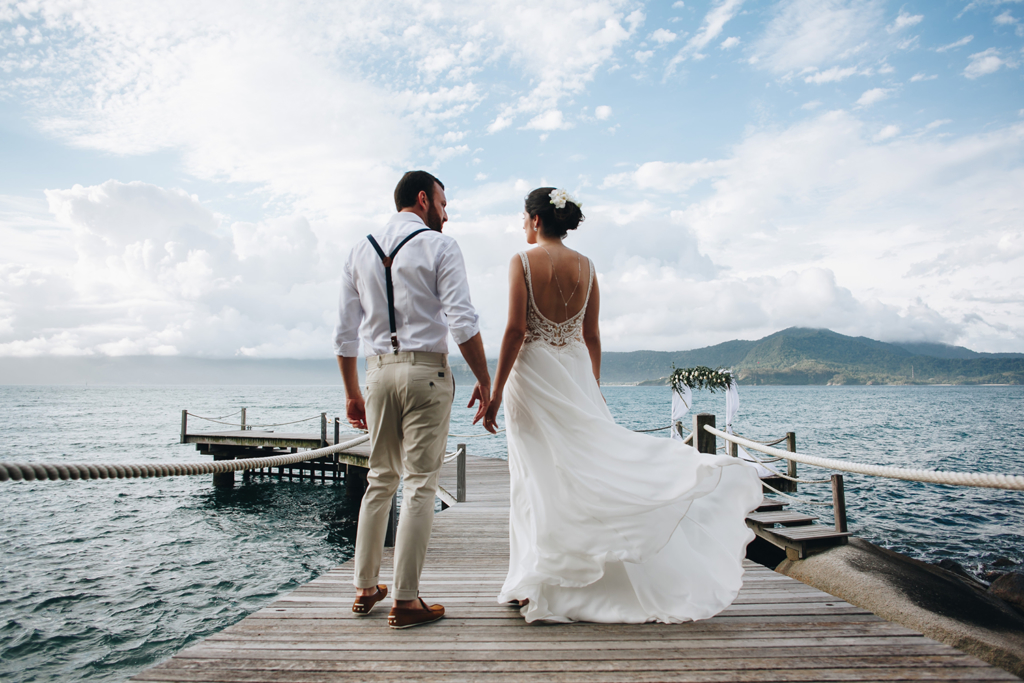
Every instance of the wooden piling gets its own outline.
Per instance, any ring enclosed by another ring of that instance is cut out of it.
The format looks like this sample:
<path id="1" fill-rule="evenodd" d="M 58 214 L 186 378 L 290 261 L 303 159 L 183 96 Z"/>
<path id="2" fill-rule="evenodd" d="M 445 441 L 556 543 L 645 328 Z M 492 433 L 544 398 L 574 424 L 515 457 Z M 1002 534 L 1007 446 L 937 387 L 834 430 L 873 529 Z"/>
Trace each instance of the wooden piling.
<path id="1" fill-rule="evenodd" d="M 186 408 L 181 411 L 181 426 L 180 443 L 186 443 L 187 425 L 187 420 L 188 412 Z"/>
<path id="2" fill-rule="evenodd" d="M 715 428 L 716 422 L 715 414 L 702 413 L 694 416 L 693 420 L 694 444 L 699 452 L 704 453 L 715 453 L 717 450 L 717 440 L 715 436 L 704 430 L 705 424 Z"/>
<path id="3" fill-rule="evenodd" d="M 843 532 L 848 531 L 845 503 L 844 482 L 842 474 L 831 474 L 831 484 L 832 488 L 835 526 L 836 531 Z"/>
<path id="4" fill-rule="evenodd" d="M 795 432 L 787 432 L 786 437 L 787 451 L 792 452 L 796 452 L 796 436 Z M 787 460 L 787 472 L 788 476 L 795 478 L 797 477 L 797 463 L 792 460 Z M 794 484 L 793 491 L 797 490 L 795 486 L 796 482 L 792 482 Z"/>
<path id="5" fill-rule="evenodd" d="M 322 412 L 320 415 L 321 428 L 320 443 L 320 448 L 323 448 L 327 446 L 327 422 L 326 413 Z"/>
<path id="6" fill-rule="evenodd" d="M 457 502 L 462 503 L 466 501 L 466 444 L 457 444 L 457 483 L 456 498 Z"/>
<path id="7" fill-rule="evenodd" d="M 244 406 L 241 410 L 240 427 L 243 432 L 247 429 L 246 422 L 247 422 L 246 417 L 246 409 Z"/>

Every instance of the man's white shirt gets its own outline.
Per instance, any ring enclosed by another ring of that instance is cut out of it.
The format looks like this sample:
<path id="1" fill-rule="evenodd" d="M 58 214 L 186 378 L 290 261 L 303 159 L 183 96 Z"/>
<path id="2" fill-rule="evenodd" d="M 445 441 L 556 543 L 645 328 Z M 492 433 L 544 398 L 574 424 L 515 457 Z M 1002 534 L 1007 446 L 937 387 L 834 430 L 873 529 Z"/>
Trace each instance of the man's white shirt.
<path id="1" fill-rule="evenodd" d="M 439 232 L 430 230 L 417 235 L 404 245 L 395 257 L 392 270 L 396 324 L 400 351 L 448 352 L 447 338 L 449 331 L 457 344 L 463 344 L 479 332 L 479 318 L 471 302 L 464 260 L 456 240 Z M 335 330 L 335 352 L 337 356 L 354 357 L 359 356 L 360 340 L 367 356 L 386 354 L 392 352 L 384 265 L 369 240 L 364 238 L 352 249 L 342 271 L 338 324 Z M 410 233 L 426 227 L 420 217 L 410 212 L 400 212 L 389 221 L 383 231 L 373 236 L 387 255 Z"/>

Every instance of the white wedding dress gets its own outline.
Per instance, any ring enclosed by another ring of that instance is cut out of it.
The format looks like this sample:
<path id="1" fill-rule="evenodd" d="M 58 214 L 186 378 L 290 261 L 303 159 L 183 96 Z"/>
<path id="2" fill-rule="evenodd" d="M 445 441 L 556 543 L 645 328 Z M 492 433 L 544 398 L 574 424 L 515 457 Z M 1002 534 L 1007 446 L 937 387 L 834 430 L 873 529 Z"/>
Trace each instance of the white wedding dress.
<path id="1" fill-rule="evenodd" d="M 511 486 L 510 533 L 510 567 L 497 601 L 530 600 L 521 610 L 527 621 L 638 623 L 653 621 L 672 623 L 709 618 L 731 604 L 741 587 L 745 547 L 755 536 L 744 523 L 745 515 L 760 504 L 763 490 L 755 468 L 727 455 L 703 454 L 676 440 L 639 434 L 616 424 L 602 397 L 582 335 L 583 310 L 562 324 L 543 317 L 534 300 L 529 263 L 524 251 L 522 258 L 529 294 L 526 338 L 507 382 L 504 401 Z M 594 268 L 591 262 L 587 301 L 593 286 Z"/>

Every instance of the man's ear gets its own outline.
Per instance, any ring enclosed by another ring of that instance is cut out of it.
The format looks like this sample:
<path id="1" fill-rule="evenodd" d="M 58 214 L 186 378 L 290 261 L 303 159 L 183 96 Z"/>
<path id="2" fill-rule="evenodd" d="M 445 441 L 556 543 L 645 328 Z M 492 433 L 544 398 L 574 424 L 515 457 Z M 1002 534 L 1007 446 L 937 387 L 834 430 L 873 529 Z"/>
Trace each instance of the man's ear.
<path id="1" fill-rule="evenodd" d="M 425 191 L 421 190 L 418 195 L 417 198 L 418 205 L 425 210 L 429 208 L 431 204 L 430 198 Z"/>

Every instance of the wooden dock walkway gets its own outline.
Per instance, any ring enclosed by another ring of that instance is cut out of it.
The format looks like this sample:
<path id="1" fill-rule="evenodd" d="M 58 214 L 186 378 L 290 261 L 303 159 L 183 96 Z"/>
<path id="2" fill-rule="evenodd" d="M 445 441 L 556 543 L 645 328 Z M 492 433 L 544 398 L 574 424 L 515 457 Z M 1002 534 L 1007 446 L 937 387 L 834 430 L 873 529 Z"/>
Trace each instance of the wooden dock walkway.
<path id="1" fill-rule="evenodd" d="M 749 561 L 743 589 L 734 604 L 714 619 L 678 625 L 526 624 L 515 609 L 496 604 L 495 597 L 504 579 L 508 560 L 508 473 L 505 461 L 469 456 L 467 466 L 468 501 L 437 514 L 421 588 L 427 601 L 444 603 L 448 616 L 438 623 L 407 631 L 386 628 L 389 598 L 368 617 L 356 618 L 350 608 L 354 596 L 351 562 L 330 571 L 221 632 L 131 679 L 152 682 L 214 682 L 443 681 L 449 683 L 481 681 L 601 683 L 615 681 L 960 681 L 1019 680 L 1011 674 Z M 442 486 L 454 489 L 454 462 L 442 471 Z M 382 574 L 389 586 L 391 549 L 387 549 Z"/>

